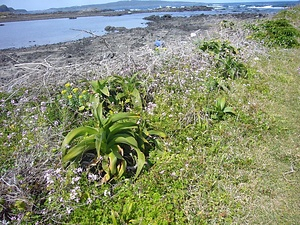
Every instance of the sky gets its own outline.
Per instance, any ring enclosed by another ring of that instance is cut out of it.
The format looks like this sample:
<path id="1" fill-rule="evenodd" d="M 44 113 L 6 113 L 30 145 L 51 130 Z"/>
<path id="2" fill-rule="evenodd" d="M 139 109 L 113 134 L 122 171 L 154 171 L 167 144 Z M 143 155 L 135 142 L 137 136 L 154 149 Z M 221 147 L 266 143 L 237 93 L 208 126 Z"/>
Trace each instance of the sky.
<path id="1" fill-rule="evenodd" d="M 76 6 L 94 4 L 100 4 L 119 1 L 117 0 L 0 0 L 0 5 L 7 5 L 8 7 L 12 7 L 15 9 L 25 9 L 29 11 L 32 10 L 40 10 L 52 8 L 66 7 L 71 6 Z M 241 2 L 264 2 L 268 0 L 216 0 L 211 1 L 205 0 L 181 0 L 179 1 L 200 2 L 208 3 Z"/>

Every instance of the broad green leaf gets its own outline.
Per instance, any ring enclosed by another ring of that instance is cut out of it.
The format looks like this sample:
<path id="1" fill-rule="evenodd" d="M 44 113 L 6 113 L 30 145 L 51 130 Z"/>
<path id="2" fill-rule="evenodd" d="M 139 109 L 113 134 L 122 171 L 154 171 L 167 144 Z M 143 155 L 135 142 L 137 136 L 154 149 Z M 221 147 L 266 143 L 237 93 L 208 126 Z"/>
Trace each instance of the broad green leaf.
<path id="1" fill-rule="evenodd" d="M 106 173 L 109 177 L 110 171 L 109 164 L 109 160 L 108 155 L 104 155 L 103 157 L 102 164 L 102 168 Z"/>
<path id="2" fill-rule="evenodd" d="M 135 128 L 139 127 L 138 126 L 135 122 L 126 122 L 122 123 L 116 123 L 114 124 L 109 128 L 110 132 L 107 138 L 109 141 L 112 137 L 113 139 L 113 135 L 117 134 L 117 133 L 129 131 L 129 132 Z"/>
<path id="3" fill-rule="evenodd" d="M 109 96 L 110 96 L 109 90 L 107 86 L 104 86 L 101 90 L 100 88 L 101 93 L 108 97 Z"/>
<path id="4" fill-rule="evenodd" d="M 223 112 L 226 113 L 232 114 L 235 115 L 235 112 L 233 108 L 231 107 L 226 107 Z"/>
<path id="5" fill-rule="evenodd" d="M 96 111 L 96 113 L 100 127 L 103 127 L 106 121 L 106 120 L 103 115 L 103 101 L 97 106 Z"/>
<path id="6" fill-rule="evenodd" d="M 119 135 L 115 135 L 114 139 L 110 142 L 108 146 L 109 148 L 113 146 L 113 145 L 120 144 L 126 144 L 133 147 L 134 148 L 138 148 L 138 146 L 137 142 L 135 138 L 128 134 L 121 134 Z"/>
<path id="7" fill-rule="evenodd" d="M 165 133 L 160 131 L 155 130 L 151 130 L 147 132 L 150 134 L 148 135 L 154 135 L 158 136 L 162 138 L 166 138 L 167 137 Z"/>
<path id="8" fill-rule="evenodd" d="M 111 175 L 115 175 L 117 172 L 117 156 L 113 153 L 115 152 L 111 152 L 109 155 L 109 165 L 110 173 Z"/>
<path id="9" fill-rule="evenodd" d="M 98 157 L 102 156 L 101 155 L 101 150 L 103 138 L 103 132 L 100 134 L 95 135 L 95 145 L 97 156 Z"/>
<path id="10" fill-rule="evenodd" d="M 94 94 L 90 96 L 90 100 L 92 108 L 95 109 L 97 108 L 100 102 L 100 99 L 98 94 Z"/>
<path id="11" fill-rule="evenodd" d="M 97 129 L 91 127 L 85 126 L 87 127 L 82 127 L 76 128 L 69 132 L 65 138 L 62 144 L 63 154 L 64 156 L 66 148 L 74 139 L 75 139 L 81 136 L 89 135 L 93 135 L 98 133 Z"/>
<path id="12" fill-rule="evenodd" d="M 128 113 L 124 112 L 126 113 L 118 113 L 111 115 L 109 119 L 107 120 L 106 125 L 107 126 L 111 126 L 111 124 L 116 122 L 120 120 L 131 119 L 135 119 L 136 121 L 139 117 L 139 115 L 132 113 Z"/>
<path id="13" fill-rule="evenodd" d="M 112 210 L 111 212 L 111 216 L 113 224 L 114 225 L 118 225 L 118 223 L 116 217 L 118 217 L 118 213 Z"/>
<path id="14" fill-rule="evenodd" d="M 97 109 L 99 105 L 100 101 L 99 96 L 98 94 L 93 94 L 95 95 L 91 95 L 90 100 L 92 111 L 93 114 L 95 118 L 96 118 L 99 122 L 100 118 L 98 118 L 98 114 Z"/>
<path id="15" fill-rule="evenodd" d="M 121 92 L 117 94 L 115 98 L 118 100 L 121 100 L 124 96 L 125 98 L 125 94 Z"/>
<path id="16" fill-rule="evenodd" d="M 81 141 L 81 142 L 70 149 L 68 150 L 67 154 L 64 155 L 62 159 L 63 162 L 67 162 L 71 160 L 72 160 L 78 156 L 83 154 L 85 152 L 89 150 L 91 150 L 95 149 L 95 139 L 93 138 L 88 138 Z"/>
<path id="17" fill-rule="evenodd" d="M 117 170 L 118 168 L 118 174 L 116 178 L 117 179 L 121 177 L 125 172 L 127 167 L 127 163 L 126 160 L 122 160 L 120 164 L 119 163 Z"/>
<path id="18" fill-rule="evenodd" d="M 102 93 L 103 94 L 106 96 L 107 96 L 111 95 L 109 94 L 109 90 L 107 86 L 107 80 L 99 80 L 97 81 L 91 81 L 90 84 L 91 84 L 94 91 L 100 94 Z"/>
<path id="19" fill-rule="evenodd" d="M 136 108 L 141 109 L 142 109 L 142 102 L 141 97 L 139 91 L 135 88 L 132 92 L 133 100 L 133 104 Z"/>
<path id="20" fill-rule="evenodd" d="M 145 155 L 141 152 L 139 148 L 135 148 L 137 155 L 137 170 L 135 176 L 135 180 L 138 177 L 141 171 L 144 166 L 145 162 Z"/>
<path id="21" fill-rule="evenodd" d="M 220 99 L 219 100 L 220 110 L 221 108 L 222 112 L 225 107 L 226 101 L 225 97 L 223 97 Z"/>
<path id="22" fill-rule="evenodd" d="M 119 159 L 123 160 L 123 156 L 119 153 L 119 148 L 122 150 L 120 147 L 121 146 L 116 145 L 112 147 L 112 151 L 115 156 Z"/>
<path id="23" fill-rule="evenodd" d="M 98 81 L 91 81 L 90 83 L 92 87 L 92 88 L 96 93 L 99 88 L 99 84 Z"/>

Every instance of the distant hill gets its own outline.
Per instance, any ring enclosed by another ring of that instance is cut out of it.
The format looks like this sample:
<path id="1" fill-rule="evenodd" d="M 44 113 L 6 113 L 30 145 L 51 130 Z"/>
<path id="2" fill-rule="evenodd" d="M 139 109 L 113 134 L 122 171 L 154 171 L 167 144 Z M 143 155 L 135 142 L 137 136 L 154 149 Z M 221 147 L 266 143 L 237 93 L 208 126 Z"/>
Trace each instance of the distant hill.
<path id="1" fill-rule="evenodd" d="M 85 5 L 81 6 L 77 6 L 62 8 L 53 8 L 43 11 L 46 12 L 51 13 L 60 11 L 61 12 L 83 11 L 86 10 L 125 10 L 123 9 L 129 10 L 129 9 L 133 10 L 135 9 L 144 10 L 170 6 L 171 7 L 192 6 L 205 5 L 204 3 L 194 2 L 181 2 L 175 1 L 177 2 L 167 1 L 143 1 L 133 0 L 131 1 L 121 1 L 103 4 Z"/>
<path id="2" fill-rule="evenodd" d="M 27 13 L 27 11 L 22 9 L 20 9 L 16 10 L 10 7 L 8 7 L 5 5 L 0 5 L 0 12 L 4 12 L 17 13 Z"/>

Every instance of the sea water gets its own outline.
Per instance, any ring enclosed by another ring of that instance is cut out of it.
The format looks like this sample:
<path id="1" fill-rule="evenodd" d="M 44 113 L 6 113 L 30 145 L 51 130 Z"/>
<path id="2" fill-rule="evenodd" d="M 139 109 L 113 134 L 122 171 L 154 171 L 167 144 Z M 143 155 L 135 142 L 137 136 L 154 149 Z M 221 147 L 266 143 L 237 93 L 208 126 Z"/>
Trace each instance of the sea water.
<path id="1" fill-rule="evenodd" d="M 113 26 L 118 27 L 123 26 L 127 28 L 144 27 L 146 26 L 145 21 L 142 16 L 132 14 L 127 16 L 107 17 L 100 16 L 90 17 L 79 17 L 76 19 L 71 19 L 67 18 L 61 19 L 36 20 L 30 21 L 8 22 L 3 25 L 5 26 L 0 26 L 0 49 L 28 47 L 30 46 L 51 44 L 76 40 L 86 37 L 90 37 L 91 33 L 97 35 L 104 35 L 106 26 Z"/>
<path id="2" fill-rule="evenodd" d="M 141 13 L 110 17 L 97 16 L 93 17 L 79 17 L 76 19 L 71 19 L 67 18 L 61 19 L 37 20 L 31 21 L 9 22 L 3 24 L 0 28 L 0 49 L 29 47 L 36 45 L 43 45 L 76 40 L 87 37 L 90 37 L 92 33 L 96 35 L 101 35 L 105 34 L 105 27 L 110 26 L 131 28 L 147 26 L 147 21 L 142 18 L 152 15 L 165 15 L 164 11 L 159 13 Z M 256 2 L 234 3 L 212 4 L 206 4 L 214 9 L 211 11 L 175 12 L 167 13 L 173 16 L 190 16 L 200 14 L 204 14 L 208 15 L 213 14 L 244 13 L 275 13 L 288 7 L 298 4 L 300 2 Z"/>

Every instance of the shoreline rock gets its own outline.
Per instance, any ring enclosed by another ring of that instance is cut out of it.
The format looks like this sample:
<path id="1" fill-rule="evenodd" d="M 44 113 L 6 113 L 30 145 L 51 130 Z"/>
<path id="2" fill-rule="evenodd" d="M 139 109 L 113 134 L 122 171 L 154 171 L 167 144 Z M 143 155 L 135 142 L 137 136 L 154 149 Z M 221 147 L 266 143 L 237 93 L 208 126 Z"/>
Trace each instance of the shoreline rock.
<path id="1" fill-rule="evenodd" d="M 121 16 L 129 14 L 146 13 L 167 12 L 165 13 L 172 12 L 195 11 L 211 11 L 213 8 L 205 6 L 190 6 L 192 7 L 174 8 L 170 7 L 166 7 L 149 10 L 133 10 L 135 11 L 129 10 L 118 11 L 112 10 L 91 10 L 87 11 L 85 10 L 81 11 L 67 12 L 42 13 L 32 14 L 25 13 L 20 14 L 14 13 L 10 13 L 0 14 L 0 23 L 7 22 L 25 21 L 38 20 L 54 19 L 65 18 L 89 17 L 96 16 Z"/>
<path id="2" fill-rule="evenodd" d="M 160 56 L 155 53 L 155 40 L 162 40 L 166 49 L 162 54 L 176 54 L 184 49 L 193 49 L 194 43 L 197 38 L 202 39 L 207 35 L 211 36 L 218 35 L 218 28 L 223 20 L 232 21 L 236 24 L 242 21 L 254 21 L 265 15 L 253 15 L 238 14 L 230 15 L 226 14 L 224 15 L 201 15 L 190 17 L 175 17 L 149 22 L 147 27 L 141 28 L 126 29 L 121 32 L 110 32 L 106 35 L 86 38 L 75 41 L 46 45 L 15 49 L 8 49 L 0 50 L 0 91 L 12 91 L 15 87 L 28 86 L 38 87 L 41 85 L 58 86 L 70 80 L 94 79 L 95 76 L 107 76 L 115 74 L 124 75 L 134 72 L 150 73 L 155 72 L 156 63 L 160 61 L 156 58 Z M 191 33 L 198 34 L 191 39 Z M 117 28 L 111 27 L 114 31 L 122 28 Z"/>

